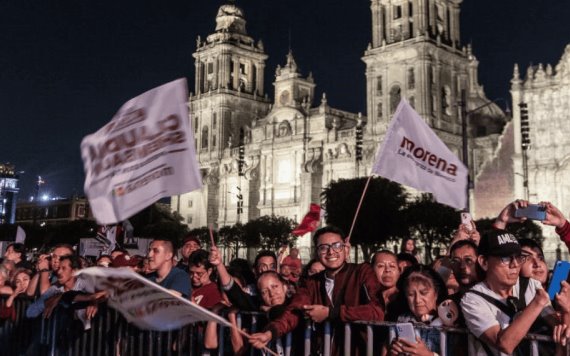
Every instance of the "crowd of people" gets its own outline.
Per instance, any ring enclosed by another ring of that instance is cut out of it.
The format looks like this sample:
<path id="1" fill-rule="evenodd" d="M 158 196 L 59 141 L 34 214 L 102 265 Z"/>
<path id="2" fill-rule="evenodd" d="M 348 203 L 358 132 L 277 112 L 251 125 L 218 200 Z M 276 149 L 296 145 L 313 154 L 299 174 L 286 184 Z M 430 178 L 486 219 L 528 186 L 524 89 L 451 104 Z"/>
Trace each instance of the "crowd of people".
<path id="1" fill-rule="evenodd" d="M 234 354 L 243 354 L 251 348 L 262 349 L 268 347 L 282 354 L 285 335 L 292 333 L 294 351 L 302 352 L 305 322 L 313 322 L 313 353 L 322 346 L 325 323 L 330 326 L 332 354 L 340 354 L 345 347 L 344 324 L 356 321 L 411 323 L 415 325 L 465 327 L 476 338 L 471 350 L 477 355 L 504 355 L 515 354 L 526 348 L 524 338 L 529 332 L 552 336 L 554 342 L 541 347 L 548 354 L 561 353 L 570 335 L 570 285 L 563 281 L 553 301 L 546 292 L 549 282 L 549 271 L 540 245 L 529 239 L 520 239 L 507 231 L 508 224 L 525 220 L 515 216 L 515 211 L 528 205 L 528 201 L 518 200 L 506 206 L 495 219 L 492 230 L 480 235 L 474 223 L 460 225 L 444 255 L 438 256 L 431 265 L 421 265 L 413 238 L 404 239 L 399 254 L 389 250 L 378 250 L 368 262 L 358 264 L 350 263 L 350 243 L 343 231 L 333 226 L 320 227 L 313 235 L 314 257 L 303 266 L 298 249 L 292 247 L 287 257 L 284 252 L 260 251 L 253 262 L 236 258 L 224 264 L 221 253 L 216 246 L 205 247 L 196 236 L 188 235 L 179 249 L 180 255 L 171 241 L 158 238 L 151 242 L 147 256 L 130 256 L 127 251 L 117 250 L 92 262 L 77 255 L 72 245 L 56 245 L 49 253 L 41 254 L 33 264 L 27 261 L 24 244 L 9 244 L 0 267 L 0 292 L 6 299 L 0 310 L 0 319 L 14 318 L 14 300 L 22 295 L 35 299 L 25 311 L 28 318 L 49 317 L 56 306 L 83 303 L 80 317 L 87 320 L 96 317 L 99 304 L 107 298 L 106 291 L 95 291 L 74 273 L 93 264 L 103 268 L 127 267 L 174 293 L 216 313 L 222 313 L 236 328 L 228 329 L 227 346 Z M 431 328 L 415 328 L 416 340 L 400 337 L 397 332 L 377 332 L 373 344 L 382 355 L 438 355 L 440 351 L 440 333 Z M 562 241 L 570 248 L 570 225 L 562 213 L 552 204 L 545 202 L 546 217 L 542 224 L 554 226 Z M 265 317 L 247 338 L 237 330 L 237 315 L 244 312 L 261 312 Z M 354 324 L 351 331 L 351 354 L 364 354 L 367 346 L 365 326 Z M 212 321 L 201 326 L 203 334 L 203 349 L 219 348 L 217 325 Z M 451 340 L 448 350 L 456 354 L 467 354 L 467 345 Z"/>

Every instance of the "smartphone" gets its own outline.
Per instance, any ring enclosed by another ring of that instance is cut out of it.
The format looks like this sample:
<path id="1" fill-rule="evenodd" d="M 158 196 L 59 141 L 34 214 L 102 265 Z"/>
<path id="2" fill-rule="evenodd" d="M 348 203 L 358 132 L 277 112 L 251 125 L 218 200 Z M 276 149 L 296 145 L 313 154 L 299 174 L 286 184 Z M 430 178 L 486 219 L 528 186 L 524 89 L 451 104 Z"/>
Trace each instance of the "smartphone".
<path id="1" fill-rule="evenodd" d="M 416 343 L 416 337 L 415 330 L 412 323 L 400 323 L 396 324 L 396 336 L 401 339 L 404 339 L 412 343 Z"/>
<path id="2" fill-rule="evenodd" d="M 570 271 L 570 262 L 564 261 L 557 261 L 554 266 L 553 273 L 549 286 L 548 291 L 549 296 L 551 300 L 554 300 L 556 293 L 560 292 L 561 286 L 561 282 L 568 279 L 568 275 Z"/>
<path id="3" fill-rule="evenodd" d="M 472 218 L 469 212 L 462 212 L 461 215 L 461 224 L 465 225 L 466 228 L 470 233 L 473 229 Z"/>
<path id="4" fill-rule="evenodd" d="M 539 205 L 534 204 L 530 204 L 527 206 L 529 207 L 516 209 L 514 213 L 514 216 L 518 218 L 523 217 L 525 217 L 529 219 L 542 221 L 546 219 L 546 212 L 545 208 Z"/>

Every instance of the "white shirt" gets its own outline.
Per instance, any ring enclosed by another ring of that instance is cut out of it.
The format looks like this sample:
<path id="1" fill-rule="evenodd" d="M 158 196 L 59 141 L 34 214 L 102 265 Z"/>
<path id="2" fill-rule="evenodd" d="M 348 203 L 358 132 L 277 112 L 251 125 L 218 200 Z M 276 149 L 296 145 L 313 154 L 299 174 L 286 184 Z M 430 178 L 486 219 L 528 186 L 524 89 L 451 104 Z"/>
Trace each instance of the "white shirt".
<path id="1" fill-rule="evenodd" d="M 325 286 L 326 292 L 328 296 L 332 304 L 333 302 L 333 297 L 334 281 L 335 283 L 334 279 L 329 278 L 325 276 Z"/>
<path id="2" fill-rule="evenodd" d="M 472 334 L 478 338 L 486 331 L 495 325 L 499 325 L 501 331 L 510 325 L 510 317 L 502 311 L 496 306 L 477 294 L 466 292 L 461 301 L 461 307 L 467 327 Z M 540 282 L 531 278 L 524 296 L 527 305 L 532 301 L 536 294 L 536 289 L 542 289 Z M 502 302 L 506 305 L 506 298 L 503 298 L 493 291 L 489 289 L 485 283 L 481 282 L 472 287 L 472 290 L 478 291 Z M 488 355 L 478 339 L 475 345 L 476 355 Z M 549 304 L 541 311 L 541 316 L 549 315 L 554 313 L 553 307 Z M 520 292 L 519 279 L 513 287 L 512 296 L 518 298 Z M 507 355 L 488 345 L 495 355 Z"/>

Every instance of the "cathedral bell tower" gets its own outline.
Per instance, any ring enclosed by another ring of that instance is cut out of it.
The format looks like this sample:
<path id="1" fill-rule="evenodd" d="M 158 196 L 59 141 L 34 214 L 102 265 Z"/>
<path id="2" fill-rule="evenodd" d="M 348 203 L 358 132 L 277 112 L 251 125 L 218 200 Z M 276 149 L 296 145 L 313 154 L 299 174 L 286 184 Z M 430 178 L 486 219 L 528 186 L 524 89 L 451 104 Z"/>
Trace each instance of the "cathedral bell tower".
<path id="1" fill-rule="evenodd" d="M 239 160 L 244 160 L 242 167 L 251 167 L 247 157 L 249 153 L 246 148 L 245 158 L 238 158 L 238 147 L 249 144 L 251 133 L 251 128 L 258 119 L 266 115 L 270 107 L 270 101 L 264 91 L 264 70 L 267 57 L 261 40 L 256 41 L 247 34 L 244 13 L 232 0 L 220 7 L 217 13 L 215 31 L 202 40 L 199 36 L 196 42 L 196 50 L 193 55 L 195 62 L 195 80 L 194 93 L 190 93 L 190 117 L 194 131 L 196 150 L 204 181 L 204 188 L 199 192 L 192 192 L 181 198 L 180 206 L 188 206 L 188 221 L 191 226 L 199 226 L 231 220 L 236 221 L 235 211 L 237 193 L 240 188 L 244 206 L 244 217 L 248 212 L 248 187 L 249 181 L 238 173 Z M 225 217 L 230 211 L 234 217 Z"/>
<path id="2" fill-rule="evenodd" d="M 401 98 L 405 98 L 436 132 L 451 149 L 457 153 L 460 151 L 461 124 L 457 106 L 461 91 L 472 86 L 474 94 L 478 96 L 476 72 L 477 61 L 473 56 L 468 56 L 466 48 L 460 48 L 459 6 L 462 0 L 371 0 L 372 24 L 372 40 L 363 58 L 366 64 L 368 125 L 373 134 L 382 136 Z M 476 76 L 470 82 L 470 74 Z M 471 70 L 475 64 L 475 71 Z"/>
<path id="3" fill-rule="evenodd" d="M 264 72 L 266 55 L 261 41 L 256 42 L 246 33 L 246 22 L 242 10 L 233 3 L 221 5 L 217 13 L 215 32 L 207 36 L 204 42 L 199 36 L 196 43 L 197 48 L 193 56 L 195 60 L 195 94 L 191 96 L 191 114 L 195 127 L 197 150 L 201 156 L 205 153 L 220 154 L 230 144 L 231 148 L 238 144 L 237 139 L 241 127 L 250 123 L 256 116 L 263 116 L 267 111 L 269 101 L 264 94 Z"/>

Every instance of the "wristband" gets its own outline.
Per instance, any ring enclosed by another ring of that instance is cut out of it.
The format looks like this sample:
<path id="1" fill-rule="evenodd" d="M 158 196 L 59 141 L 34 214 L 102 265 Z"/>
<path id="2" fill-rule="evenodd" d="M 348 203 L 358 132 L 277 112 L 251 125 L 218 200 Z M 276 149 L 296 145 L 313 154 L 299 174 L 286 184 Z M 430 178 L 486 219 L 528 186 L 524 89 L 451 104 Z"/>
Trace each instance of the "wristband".
<path id="1" fill-rule="evenodd" d="M 48 269 L 40 269 L 38 272 L 40 273 L 49 272 L 51 271 Z"/>

